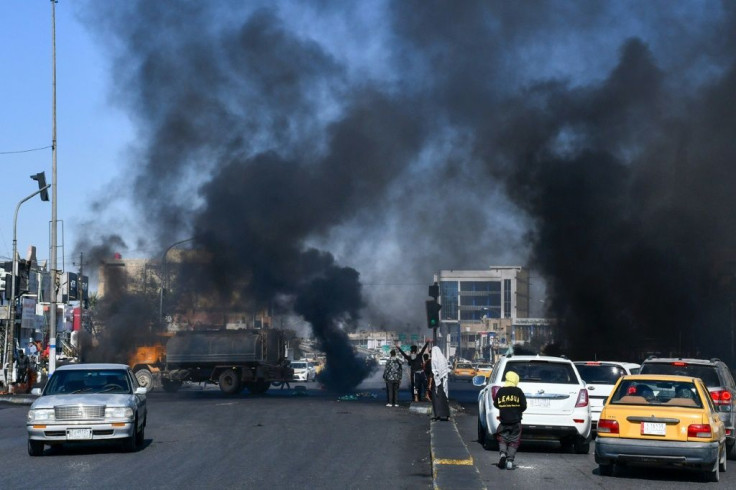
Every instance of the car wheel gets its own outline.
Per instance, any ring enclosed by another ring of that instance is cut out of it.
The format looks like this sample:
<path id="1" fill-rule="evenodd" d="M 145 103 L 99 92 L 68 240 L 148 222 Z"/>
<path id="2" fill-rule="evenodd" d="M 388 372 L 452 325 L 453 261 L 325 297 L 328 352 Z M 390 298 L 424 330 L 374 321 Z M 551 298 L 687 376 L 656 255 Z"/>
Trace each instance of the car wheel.
<path id="1" fill-rule="evenodd" d="M 122 440 L 122 448 L 124 452 L 135 452 L 138 447 L 136 443 L 137 437 L 137 433 L 134 433 L 133 435 Z M 134 427 L 138 428 L 137 427 L 138 422 L 137 417 L 134 422 Z"/>
<path id="2" fill-rule="evenodd" d="M 573 444 L 573 449 L 576 454 L 588 454 L 590 450 L 590 442 L 588 439 L 578 438 Z"/>
<path id="3" fill-rule="evenodd" d="M 727 458 L 732 460 L 736 459 L 736 440 L 729 444 L 727 443 Z"/>
<path id="4" fill-rule="evenodd" d="M 225 369 L 220 375 L 218 381 L 221 391 L 226 394 L 230 395 L 238 393 L 242 388 L 240 384 L 240 380 L 237 374 L 234 370 L 230 369 Z"/>
<path id="5" fill-rule="evenodd" d="M 719 471 L 722 472 L 726 472 L 727 470 L 727 459 L 728 461 L 727 452 L 727 445 L 724 449 L 723 453 L 721 456 L 719 464 Z"/>
<path id="6" fill-rule="evenodd" d="M 44 446 L 44 442 L 28 439 L 28 452 L 30 456 L 40 456 L 43 454 Z"/>
<path id="7" fill-rule="evenodd" d="M 722 452 L 726 449 L 722 447 L 719 450 L 719 454 L 714 463 L 713 468 L 705 472 L 705 480 L 708 482 L 719 482 L 720 476 L 719 468 Z"/>
<path id="8" fill-rule="evenodd" d="M 141 428 L 137 433 L 135 438 L 135 442 L 137 447 L 141 447 L 143 445 L 145 438 L 145 421 L 144 424 Z"/>
<path id="9" fill-rule="evenodd" d="M 148 391 L 152 391 L 153 387 L 153 376 L 150 370 L 145 368 L 141 368 L 135 372 L 136 378 L 140 387 L 144 387 Z"/>
<path id="10" fill-rule="evenodd" d="M 478 422 L 478 442 L 482 445 L 483 445 L 485 441 L 486 433 L 485 429 L 482 425 L 479 417 Z"/>
<path id="11" fill-rule="evenodd" d="M 485 432 L 482 445 L 485 450 L 498 451 L 499 447 L 498 441 L 495 436 L 496 435 L 489 434 L 487 430 L 483 430 Z"/>
<path id="12" fill-rule="evenodd" d="M 599 475 L 602 476 L 612 476 L 613 474 L 614 465 L 610 463 L 606 464 L 599 464 Z"/>

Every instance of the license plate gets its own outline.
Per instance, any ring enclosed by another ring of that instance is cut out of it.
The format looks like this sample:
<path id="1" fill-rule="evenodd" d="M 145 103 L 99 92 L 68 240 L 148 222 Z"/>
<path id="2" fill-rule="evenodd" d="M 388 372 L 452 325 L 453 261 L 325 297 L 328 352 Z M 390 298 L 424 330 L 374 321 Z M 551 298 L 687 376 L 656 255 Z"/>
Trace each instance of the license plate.
<path id="1" fill-rule="evenodd" d="M 641 433 L 643 435 L 653 435 L 664 436 L 666 433 L 666 424 L 662 423 L 642 422 Z"/>
<path id="2" fill-rule="evenodd" d="M 530 406 L 539 407 L 550 407 L 550 399 L 546 398 L 533 398 L 531 399 L 530 400 Z"/>
<path id="3" fill-rule="evenodd" d="M 67 429 L 67 440 L 87 440 L 92 439 L 92 428 L 76 428 L 72 429 Z"/>

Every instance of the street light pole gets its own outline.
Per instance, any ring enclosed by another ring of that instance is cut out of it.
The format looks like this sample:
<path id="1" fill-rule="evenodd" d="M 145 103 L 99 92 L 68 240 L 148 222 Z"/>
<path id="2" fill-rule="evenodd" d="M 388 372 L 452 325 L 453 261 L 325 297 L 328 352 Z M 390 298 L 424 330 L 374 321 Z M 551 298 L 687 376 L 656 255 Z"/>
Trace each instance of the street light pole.
<path id="1" fill-rule="evenodd" d="M 48 374 L 52 376 L 56 366 L 56 357 L 57 285 L 58 278 L 57 263 L 57 139 L 56 116 L 56 53 L 55 30 L 55 7 L 56 1 L 51 0 L 52 14 L 52 181 L 51 185 L 52 197 L 50 260 L 50 293 L 49 357 Z"/>
<path id="2" fill-rule="evenodd" d="M 163 303 L 164 289 L 168 287 L 168 274 L 166 258 L 169 251 L 176 246 L 185 243 L 192 241 L 196 238 L 194 237 L 179 241 L 172 244 L 166 249 L 162 255 L 162 272 L 161 279 L 159 313 L 159 321 L 163 321 Z"/>
<path id="3" fill-rule="evenodd" d="M 9 316 L 8 325 L 6 328 L 6 343 L 5 360 L 9 359 L 9 373 L 14 373 L 14 358 L 13 360 L 14 346 L 15 314 L 16 286 L 16 280 L 18 264 L 17 257 L 17 219 L 20 207 L 24 203 L 36 195 L 48 189 L 49 185 L 46 185 L 23 199 L 17 203 L 14 215 L 12 264 L 11 271 L 11 296 L 9 306 Z M 8 358 L 8 345 L 12 353 Z"/>

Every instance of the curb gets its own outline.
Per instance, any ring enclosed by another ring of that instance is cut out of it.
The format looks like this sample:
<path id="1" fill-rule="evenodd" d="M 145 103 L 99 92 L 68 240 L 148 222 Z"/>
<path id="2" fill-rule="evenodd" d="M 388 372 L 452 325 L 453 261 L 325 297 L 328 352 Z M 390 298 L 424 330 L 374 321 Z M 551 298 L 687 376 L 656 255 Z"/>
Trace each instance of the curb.
<path id="1" fill-rule="evenodd" d="M 433 479 L 433 486 L 435 490 L 463 490 L 470 489 L 487 490 L 481 480 L 480 474 L 475 466 L 473 458 L 459 433 L 454 419 L 458 410 L 451 408 L 451 418 L 445 421 L 437 420 L 430 420 L 430 434 L 431 440 L 430 451 Z M 431 406 L 429 411 L 431 415 Z"/>

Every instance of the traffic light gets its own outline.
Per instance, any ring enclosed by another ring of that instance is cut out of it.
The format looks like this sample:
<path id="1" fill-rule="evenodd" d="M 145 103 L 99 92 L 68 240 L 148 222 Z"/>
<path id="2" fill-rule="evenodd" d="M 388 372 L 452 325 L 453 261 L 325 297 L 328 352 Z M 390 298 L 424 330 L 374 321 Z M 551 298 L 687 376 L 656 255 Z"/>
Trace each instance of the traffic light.
<path id="1" fill-rule="evenodd" d="M 436 300 L 439 296 L 439 286 L 437 282 L 436 282 L 429 286 L 428 291 L 428 295 Z"/>
<path id="2" fill-rule="evenodd" d="M 427 300 L 426 303 L 427 322 L 428 328 L 436 328 L 440 326 L 440 322 L 439 311 L 441 309 L 441 305 L 437 301 L 437 299 L 433 299 L 431 300 Z"/>
<path id="3" fill-rule="evenodd" d="M 38 183 L 39 189 L 41 189 L 40 196 L 42 201 L 49 201 L 49 196 L 45 176 L 45 172 L 41 172 L 30 176 L 34 181 L 35 179 Z"/>
<path id="4" fill-rule="evenodd" d="M 6 289 L 6 279 L 10 274 L 9 272 L 3 269 L 0 269 L 0 291 L 5 291 Z"/>

